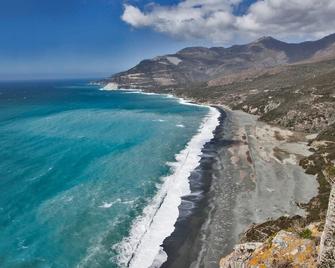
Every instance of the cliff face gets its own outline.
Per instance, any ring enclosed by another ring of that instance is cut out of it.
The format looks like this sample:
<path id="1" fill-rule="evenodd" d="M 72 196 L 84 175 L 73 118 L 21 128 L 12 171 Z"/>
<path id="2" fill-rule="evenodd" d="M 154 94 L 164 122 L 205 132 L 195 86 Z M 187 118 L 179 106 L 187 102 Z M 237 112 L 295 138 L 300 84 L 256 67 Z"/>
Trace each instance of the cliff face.
<path id="1" fill-rule="evenodd" d="M 327 164 L 327 168 L 324 169 L 324 175 L 331 185 L 332 186 L 329 198 L 329 203 L 327 213 L 326 220 L 322 236 L 321 237 L 319 261 L 321 267 L 335 267 L 335 170 L 334 159 L 331 159 Z M 335 136 L 335 131 L 331 134 Z"/>
<path id="2" fill-rule="evenodd" d="M 319 259 L 319 264 L 320 262 L 321 267 L 335 267 L 335 187 L 333 184 L 332 189 L 330 194 L 328 210 L 324 230 L 321 239 Z"/>
<path id="3" fill-rule="evenodd" d="M 139 64 L 127 71 L 116 74 L 105 80 L 104 83 L 112 83 L 118 88 L 154 89 L 158 87 L 168 87 L 193 83 L 203 82 L 215 79 L 217 82 L 228 77 L 233 80 L 238 79 L 235 72 L 242 73 L 251 73 L 275 66 L 313 60 L 325 59 L 333 56 L 335 40 L 335 34 L 326 37 L 317 41 L 298 43 L 300 44 L 291 44 L 280 41 L 270 37 L 265 37 L 245 45 L 236 45 L 228 48 L 218 47 L 207 48 L 203 47 L 192 47 L 186 48 L 174 54 L 161 56 L 151 59 L 141 61 Z"/>

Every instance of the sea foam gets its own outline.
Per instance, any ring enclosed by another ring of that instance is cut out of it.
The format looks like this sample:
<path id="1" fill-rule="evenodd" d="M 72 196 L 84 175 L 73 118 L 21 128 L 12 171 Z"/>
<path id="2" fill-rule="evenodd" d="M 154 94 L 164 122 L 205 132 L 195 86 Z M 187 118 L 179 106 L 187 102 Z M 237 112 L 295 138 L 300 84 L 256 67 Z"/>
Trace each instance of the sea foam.
<path id="1" fill-rule="evenodd" d="M 167 260 L 167 256 L 161 245 L 166 237 L 170 236 L 175 229 L 174 225 L 179 215 L 178 207 L 181 203 L 181 197 L 191 194 L 189 182 L 189 177 L 191 173 L 199 164 L 201 157 L 201 152 L 204 145 L 212 139 L 214 135 L 213 133 L 219 122 L 220 113 L 216 108 L 209 107 L 210 111 L 203 121 L 196 135 L 190 140 L 185 149 L 175 156 L 176 162 L 170 164 L 173 171 L 171 175 L 163 178 L 163 182 L 154 198 L 144 210 L 141 216 L 136 219 L 132 226 L 129 236 L 125 238 L 113 248 L 118 251 L 118 262 L 121 267 L 140 268 L 159 267 Z M 180 100 L 181 103 L 191 105 L 184 100 Z"/>

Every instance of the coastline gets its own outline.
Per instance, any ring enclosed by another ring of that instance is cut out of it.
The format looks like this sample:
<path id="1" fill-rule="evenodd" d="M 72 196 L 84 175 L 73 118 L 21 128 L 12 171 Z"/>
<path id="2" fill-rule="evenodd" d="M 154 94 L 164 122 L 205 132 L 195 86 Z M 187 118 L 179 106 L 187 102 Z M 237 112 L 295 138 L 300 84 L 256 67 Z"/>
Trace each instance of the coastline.
<path id="1" fill-rule="evenodd" d="M 203 244 L 204 235 L 203 232 L 204 226 L 208 220 L 210 209 L 210 193 L 213 177 L 213 166 L 217 159 L 218 147 L 223 148 L 228 145 L 230 141 L 224 141 L 220 139 L 220 135 L 224 132 L 226 116 L 225 111 L 220 107 L 214 106 L 220 113 L 219 123 L 214 132 L 214 138 L 203 147 L 202 152 L 202 157 L 198 166 L 194 169 L 189 178 L 191 190 L 191 194 L 182 197 L 182 201 L 179 210 L 179 216 L 176 222 L 174 232 L 164 240 L 163 247 L 168 256 L 167 260 L 160 268 L 177 267 L 200 267 L 197 264 L 199 253 Z"/>
<path id="2" fill-rule="evenodd" d="M 225 106 L 216 107 L 220 112 L 220 123 L 214 133 L 214 138 L 203 147 L 201 159 L 198 166 L 193 170 L 189 179 L 191 194 L 183 195 L 174 231 L 164 239 L 163 247 L 168 259 L 161 265 L 151 267 L 200 267 L 211 268 L 218 267 L 221 258 L 232 252 L 235 245 L 239 243 L 242 234 L 256 224 L 261 223 L 284 216 L 293 216 L 298 215 L 305 216 L 305 212 L 298 204 L 309 202 L 317 193 L 317 179 L 313 176 L 307 175 L 299 165 L 299 158 L 308 155 L 306 136 L 297 140 L 293 138 L 295 134 L 290 131 L 271 126 L 257 120 L 257 117 L 240 111 L 233 111 Z"/>
<path id="3" fill-rule="evenodd" d="M 175 97 L 169 94 L 148 93 L 136 90 L 124 90 L 130 92 L 151 95 L 158 95 L 175 98 L 180 103 L 184 105 L 193 105 L 206 107 L 210 110 L 203 120 L 199 128 L 198 133 L 194 135 L 183 150 L 176 155 L 176 162 L 172 164 L 173 173 L 163 178 L 163 182 L 153 200 L 147 205 L 142 214 L 133 224 L 129 236 L 125 238 L 117 245 L 115 249 L 120 252 L 119 262 L 122 266 L 131 267 L 161 267 L 168 257 L 162 247 L 163 241 L 173 233 L 177 227 L 175 225 L 180 216 L 179 207 L 184 196 L 192 195 L 197 196 L 190 185 L 189 177 L 198 166 L 203 157 L 203 150 L 206 144 L 211 141 L 214 136 L 213 132 L 219 124 L 219 120 L 220 114 L 217 109 L 207 105 L 193 103 L 183 98 Z M 190 211 L 188 208 L 188 215 Z"/>

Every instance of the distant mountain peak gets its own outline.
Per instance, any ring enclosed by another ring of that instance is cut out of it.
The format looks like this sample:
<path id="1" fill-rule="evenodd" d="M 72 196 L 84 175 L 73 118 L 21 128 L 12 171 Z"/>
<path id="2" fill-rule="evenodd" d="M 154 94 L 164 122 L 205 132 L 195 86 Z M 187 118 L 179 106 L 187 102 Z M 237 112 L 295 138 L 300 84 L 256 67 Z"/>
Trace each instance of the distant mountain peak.
<path id="1" fill-rule="evenodd" d="M 256 40 L 256 42 L 268 41 L 269 40 L 274 40 L 279 41 L 274 38 L 270 36 L 264 36 Z"/>
<path id="2" fill-rule="evenodd" d="M 283 42 L 270 36 L 264 36 L 260 38 L 253 42 L 251 43 L 260 43 L 264 44 L 275 43 L 286 43 L 284 42 Z"/>
<path id="3" fill-rule="evenodd" d="M 191 53 L 200 52 L 208 51 L 208 48 L 204 47 L 196 46 L 192 46 L 194 47 L 189 47 L 182 49 L 176 53 L 179 54 L 187 54 Z"/>

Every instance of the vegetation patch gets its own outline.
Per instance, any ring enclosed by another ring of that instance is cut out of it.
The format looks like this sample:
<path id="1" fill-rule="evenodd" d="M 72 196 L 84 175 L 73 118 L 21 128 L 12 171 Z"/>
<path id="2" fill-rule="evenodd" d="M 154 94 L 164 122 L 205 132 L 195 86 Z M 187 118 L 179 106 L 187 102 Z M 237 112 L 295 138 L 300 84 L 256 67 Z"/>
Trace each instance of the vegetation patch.
<path id="1" fill-rule="evenodd" d="M 329 177 L 333 179 L 335 178 L 335 166 L 331 165 L 329 165 L 328 167 L 327 165 L 326 171 Z"/>
<path id="2" fill-rule="evenodd" d="M 275 220 L 271 220 L 260 224 L 256 224 L 252 226 L 245 232 L 241 238 L 241 243 L 252 242 L 263 242 L 270 238 L 274 236 L 281 230 L 286 230 L 290 228 L 292 229 L 301 228 L 307 224 L 304 218 L 298 215 L 290 217 L 283 216 Z"/>
<path id="3" fill-rule="evenodd" d="M 302 231 L 298 233 L 301 238 L 308 239 L 312 239 L 312 231 L 309 229 L 306 229 L 302 230 Z"/>

